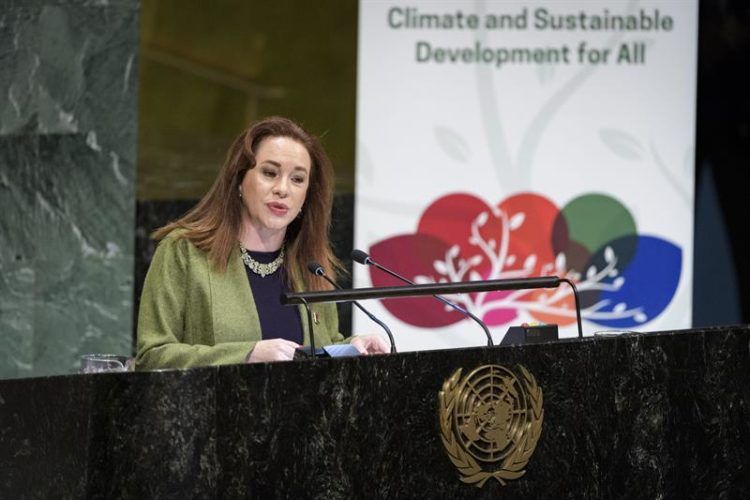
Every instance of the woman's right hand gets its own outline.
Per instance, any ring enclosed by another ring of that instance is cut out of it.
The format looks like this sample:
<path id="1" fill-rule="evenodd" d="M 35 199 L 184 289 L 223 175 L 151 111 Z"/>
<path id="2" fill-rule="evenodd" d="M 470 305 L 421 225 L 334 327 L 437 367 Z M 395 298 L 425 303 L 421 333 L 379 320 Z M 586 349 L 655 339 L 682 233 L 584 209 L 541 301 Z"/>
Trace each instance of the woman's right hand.
<path id="1" fill-rule="evenodd" d="M 300 347 L 297 343 L 283 339 L 273 339 L 258 341 L 253 349 L 245 359 L 249 363 L 275 361 L 288 361 L 293 359 L 296 348 Z"/>

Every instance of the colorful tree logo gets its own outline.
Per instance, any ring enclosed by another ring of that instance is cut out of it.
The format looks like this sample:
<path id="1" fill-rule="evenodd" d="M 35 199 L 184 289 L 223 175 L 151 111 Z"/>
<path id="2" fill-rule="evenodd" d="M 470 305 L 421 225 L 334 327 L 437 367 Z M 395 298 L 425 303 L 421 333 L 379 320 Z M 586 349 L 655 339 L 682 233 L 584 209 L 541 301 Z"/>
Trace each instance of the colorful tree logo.
<path id="1" fill-rule="evenodd" d="M 515 194 L 493 207 L 471 194 L 458 193 L 444 196 L 433 202 L 421 216 L 416 233 L 394 236 L 376 243 L 369 250 L 374 261 L 398 264 L 398 271 L 418 283 L 439 283 L 555 275 L 573 280 L 579 288 L 583 318 L 599 325 L 615 328 L 633 327 L 651 321 L 666 308 L 674 296 L 681 274 L 682 252 L 679 247 L 661 238 L 638 234 L 634 218 L 622 203 L 608 195 L 591 193 L 577 197 L 560 209 L 544 196 L 532 193 Z M 515 320 L 520 314 L 537 321 L 567 325 L 575 322 L 575 310 L 572 290 L 565 285 L 553 290 L 523 290 L 449 296 L 491 326 L 503 325 Z M 464 320 L 464 316 L 432 298 L 383 300 L 383 304 L 392 314 L 408 324 L 428 328 L 445 326 Z M 402 284 L 386 274 L 370 268 L 373 286 L 394 286 Z"/>

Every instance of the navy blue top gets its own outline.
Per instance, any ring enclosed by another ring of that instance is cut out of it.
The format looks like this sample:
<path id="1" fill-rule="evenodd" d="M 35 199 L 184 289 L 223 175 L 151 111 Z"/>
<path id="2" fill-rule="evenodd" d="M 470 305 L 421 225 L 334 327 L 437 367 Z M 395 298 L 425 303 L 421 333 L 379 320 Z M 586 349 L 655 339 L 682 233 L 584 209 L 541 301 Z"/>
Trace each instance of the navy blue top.
<path id="1" fill-rule="evenodd" d="M 276 338 L 281 338 L 301 344 L 303 343 L 303 332 L 297 306 L 285 306 L 281 304 L 280 298 L 283 292 L 290 291 L 285 278 L 284 265 L 272 274 L 262 277 L 244 266 L 248 277 L 261 325 L 261 335 L 264 340 Z M 247 251 L 252 258 L 261 263 L 270 263 L 280 254 L 280 250 L 273 252 L 267 252 Z"/>

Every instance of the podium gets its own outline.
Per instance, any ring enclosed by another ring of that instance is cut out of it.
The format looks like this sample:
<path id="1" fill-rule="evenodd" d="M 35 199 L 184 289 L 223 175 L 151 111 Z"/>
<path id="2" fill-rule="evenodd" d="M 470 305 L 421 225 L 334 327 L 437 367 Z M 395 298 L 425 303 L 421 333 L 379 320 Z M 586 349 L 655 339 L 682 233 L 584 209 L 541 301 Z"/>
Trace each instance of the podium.
<path id="1" fill-rule="evenodd" d="M 484 347 L 353 358 L 325 359 L 154 372 L 78 375 L 0 381 L 0 497 L 105 497 L 172 498 L 176 497 L 415 498 L 685 498 L 711 497 L 746 498 L 750 495 L 750 330 L 744 326 L 641 334 L 624 337 L 579 339 L 514 347 Z M 459 367 L 464 373 L 484 365 L 526 368 L 543 392 L 544 417 L 538 442 L 520 478 L 502 483 L 490 477 L 481 487 L 463 482 L 442 441 L 438 394 Z"/>

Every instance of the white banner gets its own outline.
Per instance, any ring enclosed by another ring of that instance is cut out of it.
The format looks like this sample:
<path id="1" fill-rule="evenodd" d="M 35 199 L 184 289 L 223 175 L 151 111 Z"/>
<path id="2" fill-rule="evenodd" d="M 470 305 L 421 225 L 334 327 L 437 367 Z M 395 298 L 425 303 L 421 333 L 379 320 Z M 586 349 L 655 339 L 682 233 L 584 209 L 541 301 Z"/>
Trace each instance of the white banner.
<path id="1" fill-rule="evenodd" d="M 690 327 L 692 290 L 694 146 L 698 6 L 696 0 L 608 1 L 416 1 L 360 1 L 355 246 L 368 252 L 376 261 L 419 283 L 557 275 L 575 280 L 581 293 L 585 333 L 614 328 L 652 331 Z M 369 307 L 392 327 L 400 351 L 485 344 L 481 328 L 431 297 L 368 303 Z M 557 289 L 486 293 L 450 297 L 485 321 L 499 342 L 509 326 L 534 322 L 559 324 L 562 337 L 576 334 L 572 291 L 564 286 Z M 356 287 L 400 284 L 376 269 L 357 267 L 353 278 Z M 355 315 L 355 332 L 370 332 L 377 329 L 365 316 Z"/>

